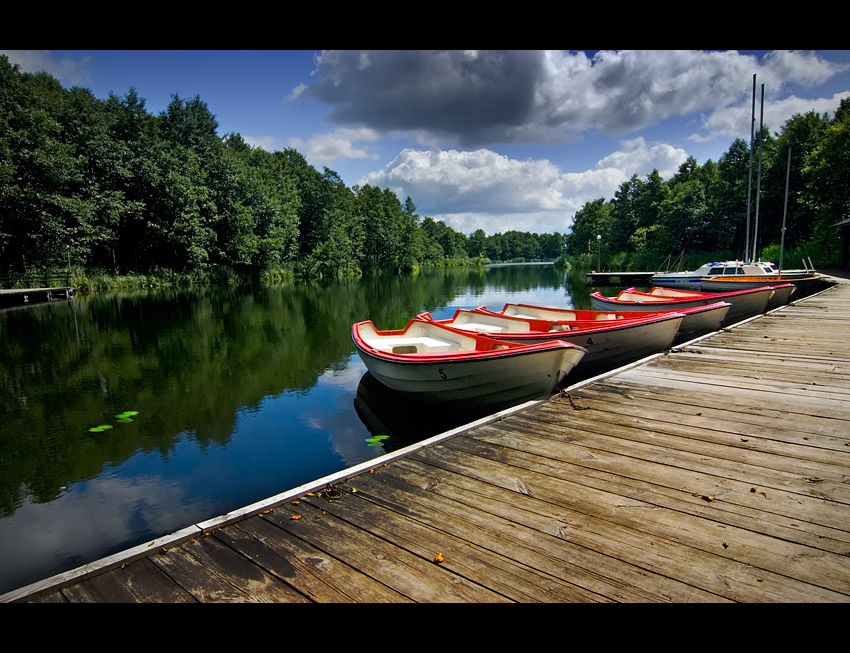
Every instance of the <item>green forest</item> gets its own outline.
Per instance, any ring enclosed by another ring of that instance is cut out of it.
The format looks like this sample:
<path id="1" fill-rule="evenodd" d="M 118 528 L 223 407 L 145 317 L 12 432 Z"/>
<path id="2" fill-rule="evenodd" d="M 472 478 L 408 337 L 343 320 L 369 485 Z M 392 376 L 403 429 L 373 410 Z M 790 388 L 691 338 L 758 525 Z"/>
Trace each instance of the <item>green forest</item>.
<path id="1" fill-rule="evenodd" d="M 150 114 L 134 89 L 100 100 L 84 87 L 65 88 L 48 73 L 25 73 L 0 55 L 0 274 L 30 270 L 72 270 L 75 277 L 143 275 L 201 280 L 340 278 L 378 271 L 407 272 L 426 266 L 472 264 L 492 261 L 549 260 L 608 269 L 657 269 L 679 254 L 742 256 L 747 212 L 751 147 L 737 139 L 717 163 L 688 160 L 673 178 L 664 181 L 657 172 L 623 183 L 613 198 L 589 202 L 577 213 L 572 233 L 459 233 L 439 220 L 417 214 L 412 197 L 402 202 L 391 190 L 367 186 L 347 187 L 333 169 L 316 170 L 294 149 L 271 152 L 247 144 L 239 134 L 217 135 L 218 122 L 200 97 L 185 99 L 176 94 L 160 115 Z M 833 117 L 811 113 L 790 119 L 777 134 L 762 129 L 752 149 L 759 160 L 759 252 L 773 253 L 780 243 L 787 170 L 790 188 L 785 249 L 811 256 L 820 267 L 836 263 L 838 232 L 831 226 L 848 215 L 850 187 L 850 102 L 844 99 Z"/>
<path id="2" fill-rule="evenodd" d="M 832 117 L 811 112 L 791 117 L 778 132 L 771 132 L 768 125 L 754 129 L 753 145 L 736 138 L 717 162 L 710 160 L 701 166 L 691 157 L 683 163 L 673 177 L 664 181 L 656 170 L 642 179 L 635 175 L 619 187 L 613 198 L 588 202 L 577 212 L 566 245 L 573 262 L 583 261 L 585 267 L 600 267 L 604 270 L 633 270 L 650 271 L 680 267 L 694 269 L 709 260 L 752 258 L 778 262 L 781 254 L 787 267 L 799 266 L 804 259 L 823 269 L 838 267 L 840 231 L 834 225 L 850 216 L 850 100 L 843 98 Z"/>

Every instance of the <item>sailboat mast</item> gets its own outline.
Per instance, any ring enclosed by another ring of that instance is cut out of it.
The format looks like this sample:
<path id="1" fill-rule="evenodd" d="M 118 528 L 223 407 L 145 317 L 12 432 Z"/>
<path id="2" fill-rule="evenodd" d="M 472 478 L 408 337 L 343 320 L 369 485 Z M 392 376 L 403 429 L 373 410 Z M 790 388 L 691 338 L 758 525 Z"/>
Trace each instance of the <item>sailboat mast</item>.
<path id="1" fill-rule="evenodd" d="M 758 224 L 759 220 L 760 190 L 762 159 L 762 153 L 764 137 L 763 130 L 764 91 L 764 83 L 761 86 L 761 101 L 760 118 L 759 141 L 758 175 L 756 197 L 756 203 L 755 222 L 753 242 L 753 251 L 752 260 L 756 262 L 757 258 Z"/>
<path id="2" fill-rule="evenodd" d="M 781 230 L 781 241 L 779 265 L 779 272 L 781 276 L 783 262 L 785 234 L 786 230 L 786 220 L 789 189 L 790 177 L 791 153 L 791 147 L 789 146 L 787 167 L 786 174 L 786 182 L 784 206 L 782 227 Z"/>
<path id="3" fill-rule="evenodd" d="M 752 174 L 753 160 L 754 130 L 755 118 L 754 114 L 755 108 L 756 74 L 753 74 L 752 112 L 751 121 L 750 157 L 749 166 L 748 192 L 747 199 L 747 211 L 745 237 L 744 260 L 748 262 L 749 248 L 750 224 L 751 201 L 752 193 Z"/>

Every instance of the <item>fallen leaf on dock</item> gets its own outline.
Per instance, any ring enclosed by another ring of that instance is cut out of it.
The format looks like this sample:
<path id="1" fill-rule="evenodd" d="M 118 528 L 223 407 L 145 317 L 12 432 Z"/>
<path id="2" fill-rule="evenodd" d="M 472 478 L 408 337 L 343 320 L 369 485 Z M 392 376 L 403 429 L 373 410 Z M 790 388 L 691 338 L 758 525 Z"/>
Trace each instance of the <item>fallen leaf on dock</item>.
<path id="1" fill-rule="evenodd" d="M 440 563 L 443 562 L 444 558 L 443 554 L 442 553 L 439 553 L 435 556 L 434 560 L 436 563 Z"/>

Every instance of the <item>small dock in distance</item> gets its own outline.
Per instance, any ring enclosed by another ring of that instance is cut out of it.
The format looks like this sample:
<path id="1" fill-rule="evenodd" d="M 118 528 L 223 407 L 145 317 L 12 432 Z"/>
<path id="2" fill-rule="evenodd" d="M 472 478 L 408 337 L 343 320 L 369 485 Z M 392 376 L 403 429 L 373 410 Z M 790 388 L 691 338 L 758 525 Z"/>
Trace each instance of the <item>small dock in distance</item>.
<path id="1" fill-rule="evenodd" d="M 49 273 L 28 275 L 21 273 L 0 274 L 0 308 L 5 308 L 59 300 L 69 300 L 74 290 L 71 284 L 71 272 L 63 274 L 53 274 Z"/>
<path id="2" fill-rule="evenodd" d="M 587 278 L 593 286 L 617 286 L 628 287 L 634 285 L 650 285 L 652 277 L 656 272 L 647 272 L 637 271 L 629 272 L 621 271 L 605 272 L 591 271 L 587 273 Z"/>
<path id="3" fill-rule="evenodd" d="M 51 287 L 45 288 L 5 289 L 0 289 L 0 307 L 4 307 L 24 305 L 70 298 L 73 289 L 70 287 Z"/>
<path id="4" fill-rule="evenodd" d="M 850 284 L 846 283 L 601 377 L 577 384 L 548 400 L 524 405 L 136 548 L 0 597 L 3 602 L 490 602 L 850 603 L 850 402 Z"/>

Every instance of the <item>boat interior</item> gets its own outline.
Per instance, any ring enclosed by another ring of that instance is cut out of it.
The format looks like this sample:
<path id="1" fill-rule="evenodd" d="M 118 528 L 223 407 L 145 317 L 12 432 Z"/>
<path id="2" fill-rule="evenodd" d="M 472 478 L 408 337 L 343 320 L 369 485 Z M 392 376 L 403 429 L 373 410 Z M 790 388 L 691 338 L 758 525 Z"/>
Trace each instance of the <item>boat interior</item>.
<path id="1" fill-rule="evenodd" d="M 601 313 L 592 319 L 587 319 L 587 311 L 580 314 L 568 313 L 585 319 L 567 320 L 563 314 L 558 315 L 556 310 L 550 313 L 559 317 L 558 321 L 533 316 L 522 317 L 515 315 L 507 316 L 477 309 L 475 310 L 459 309 L 451 320 L 441 321 L 440 323 L 454 328 L 497 337 L 501 334 L 540 333 L 560 333 L 577 330 L 598 329 L 609 325 L 612 320 L 623 324 L 637 320 L 643 321 L 647 319 L 644 315 L 626 318 L 622 313 Z M 428 320 L 432 319 L 429 313 L 423 313 L 418 317 Z"/>
<path id="2" fill-rule="evenodd" d="M 522 305 L 507 304 L 503 310 L 503 315 L 525 319 L 537 319 L 557 321 L 573 321 L 583 319 L 578 313 L 567 310 L 549 309 L 538 307 Z M 626 319 L 624 315 L 619 313 L 597 312 L 593 316 L 592 320 L 605 320 Z"/>
<path id="3" fill-rule="evenodd" d="M 376 351 L 399 354 L 421 354 L 456 351 L 474 351 L 482 349 L 481 340 L 473 336 L 468 336 L 425 321 L 412 321 L 403 331 L 379 331 L 369 322 L 360 324 L 357 331 L 364 343 Z M 493 341 L 487 341 L 488 349 L 503 349 L 509 346 L 499 343 L 492 345 Z"/>
<path id="4" fill-rule="evenodd" d="M 450 326 L 467 331 L 473 331 L 479 333 L 521 333 L 538 330 L 527 320 L 502 317 L 460 310 L 449 323 Z"/>
<path id="5" fill-rule="evenodd" d="M 671 298 L 670 296 L 657 295 L 646 293 L 622 291 L 617 296 L 617 301 L 622 301 L 653 302 L 669 302 Z"/>
<path id="6" fill-rule="evenodd" d="M 700 293 L 692 291 L 686 291 L 661 287 L 653 287 L 649 293 L 654 296 L 675 297 L 687 297 L 696 296 Z"/>

